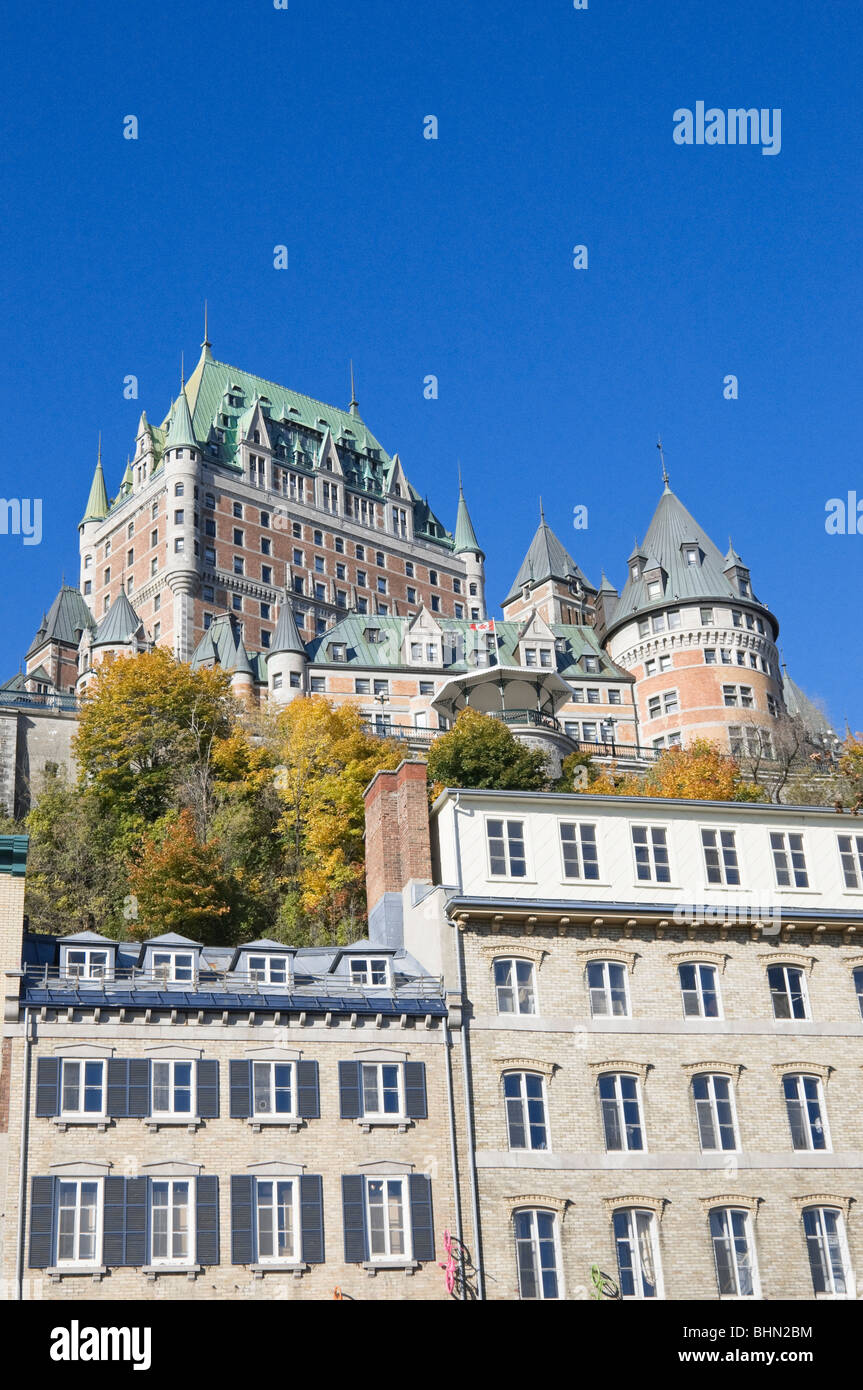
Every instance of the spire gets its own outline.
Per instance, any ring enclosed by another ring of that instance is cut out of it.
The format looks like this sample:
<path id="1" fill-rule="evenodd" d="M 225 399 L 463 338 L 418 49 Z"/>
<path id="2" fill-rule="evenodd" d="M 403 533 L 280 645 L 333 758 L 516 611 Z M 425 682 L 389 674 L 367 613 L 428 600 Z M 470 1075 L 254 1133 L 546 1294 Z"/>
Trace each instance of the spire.
<path id="1" fill-rule="evenodd" d="M 279 653 L 296 653 L 306 656 L 305 647 L 299 634 L 295 620 L 291 601 L 286 587 L 279 608 L 279 613 L 268 655 L 273 655 Z"/>
<path id="2" fill-rule="evenodd" d="M 98 449 L 97 462 L 86 507 L 82 522 L 91 521 L 100 521 L 106 517 L 109 509 L 101 456 L 101 434 L 100 432 Z"/>
<path id="3" fill-rule="evenodd" d="M 540 518 L 540 525 L 546 525 L 545 519 L 543 503 L 541 494 L 539 498 Z"/>
<path id="4" fill-rule="evenodd" d="M 350 399 L 349 410 L 351 415 L 358 416 L 359 412 L 358 402 L 356 398 L 353 367 L 353 363 L 351 358 L 350 363 L 351 401 Z"/>
<path id="5" fill-rule="evenodd" d="M 670 491 L 669 483 L 669 479 L 665 464 L 663 448 L 661 436 L 658 436 L 657 447 L 660 453 L 662 472 L 662 479 L 665 491 Z"/>
<path id="6" fill-rule="evenodd" d="M 204 305 L 204 337 L 201 345 L 202 349 L 208 349 L 212 347 L 208 337 L 208 304 L 205 298 Z"/>
<path id="7" fill-rule="evenodd" d="M 129 456 L 127 454 L 127 462 L 120 489 L 120 494 L 124 496 L 133 489 L 133 478 Z"/>
<path id="8" fill-rule="evenodd" d="M 201 354 L 196 372 L 202 363 L 206 361 L 212 361 L 211 346 L 208 333 L 208 315 L 207 302 L 205 299 L 204 304 L 204 336 L 201 345 Z M 195 373 L 193 372 L 192 377 L 189 381 L 194 381 Z"/>
<path id="9" fill-rule="evenodd" d="M 183 392 L 185 387 L 184 360 L 184 353 L 181 349 L 181 392 Z"/>
<path id="10" fill-rule="evenodd" d="M 181 390 L 171 419 L 166 442 L 166 448 L 187 447 L 197 448 L 197 444 L 195 439 L 185 390 Z"/>
<path id="11" fill-rule="evenodd" d="M 454 553 L 458 554 L 468 552 L 472 552 L 484 559 L 484 555 L 479 546 L 467 507 L 462 485 L 460 465 L 459 466 L 459 495 L 456 524 L 454 536 Z"/>

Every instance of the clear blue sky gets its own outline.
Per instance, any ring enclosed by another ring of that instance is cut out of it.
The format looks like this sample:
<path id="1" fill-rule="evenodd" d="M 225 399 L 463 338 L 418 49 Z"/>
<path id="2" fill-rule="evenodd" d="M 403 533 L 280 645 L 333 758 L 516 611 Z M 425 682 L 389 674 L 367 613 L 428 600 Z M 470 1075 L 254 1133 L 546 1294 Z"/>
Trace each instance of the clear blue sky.
<path id="1" fill-rule="evenodd" d="M 661 430 L 673 488 L 723 550 L 729 533 L 752 570 L 755 592 L 781 616 L 781 647 L 793 675 L 840 720 L 862 727 L 860 608 L 863 535 L 827 536 L 825 501 L 862 487 L 860 231 L 863 11 L 857 0 L 591 1 L 585 13 L 566 0 L 290 0 L 287 12 L 264 0 L 28 6 L 20 0 L 5 11 L 2 83 L 4 177 L 0 301 L 4 353 L 0 495 L 43 497 L 43 544 L 0 535 L 3 622 L 0 679 L 13 674 L 62 575 L 77 583 L 77 534 L 101 430 L 109 491 L 117 490 L 141 408 L 160 420 L 178 386 L 180 350 L 196 361 L 205 296 L 215 356 L 336 404 L 348 401 L 347 358 L 354 357 L 361 414 L 450 526 L 454 525 L 457 457 L 488 566 L 489 600 L 500 602 L 530 540 L 542 491 L 549 521 L 596 584 L 602 567 L 621 586 L 635 533 L 643 536 L 661 487 L 655 437 Z M 707 105 L 782 108 L 782 152 L 766 157 L 757 147 L 677 146 L 672 139 L 674 109 Z M 423 400 L 422 379 L 431 372 L 441 381 L 438 401 Z M 589 506 L 589 531 L 572 530 L 575 504 Z M 572 269 L 574 244 L 589 246 L 589 270 Z M 288 244 L 289 270 L 273 270 L 274 244 Z M 123 400 L 125 374 L 139 377 L 140 399 Z M 739 400 L 723 400 L 723 377 L 739 377 Z M 139 140 L 121 138 L 125 115 L 138 116 Z M 439 117 L 439 140 L 422 139 L 425 115 Z"/>

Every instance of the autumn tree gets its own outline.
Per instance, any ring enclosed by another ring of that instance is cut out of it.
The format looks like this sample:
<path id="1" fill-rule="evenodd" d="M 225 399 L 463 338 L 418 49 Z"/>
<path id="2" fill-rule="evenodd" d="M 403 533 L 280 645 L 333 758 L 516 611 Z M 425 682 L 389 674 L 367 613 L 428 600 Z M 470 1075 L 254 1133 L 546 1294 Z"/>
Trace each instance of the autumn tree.
<path id="1" fill-rule="evenodd" d="M 632 796 L 636 795 L 699 800 L 760 801 L 765 799 L 760 789 L 745 780 L 735 759 L 721 752 L 717 745 L 705 739 L 698 739 L 686 747 L 677 746 L 664 750 L 642 778 L 631 770 L 620 775 L 614 766 L 602 775 L 587 789 L 592 793 Z"/>
<path id="2" fill-rule="evenodd" d="M 396 768 L 405 753 L 394 741 L 379 739 L 363 729 L 358 711 L 352 705 L 333 708 L 323 696 L 312 696 L 294 701 L 272 718 L 268 737 L 277 766 L 275 783 L 281 805 L 280 827 L 284 845 L 285 904 L 281 915 L 284 928 L 308 941 L 348 941 L 361 935 L 365 922 L 364 840 L 364 789 L 378 770 Z"/>
<path id="3" fill-rule="evenodd" d="M 230 692 L 230 675 L 219 667 L 194 669 L 159 647 L 131 659 L 121 658 L 101 665 L 83 704 L 73 749 L 83 780 L 102 800 L 139 825 L 151 824 L 179 801 L 190 805 L 200 834 L 205 834 L 213 808 L 213 755 L 218 742 L 229 737 L 237 719 L 237 707 Z"/>
<path id="4" fill-rule="evenodd" d="M 138 939 L 173 931 L 206 944 L 231 944 L 236 938 L 236 929 L 231 920 L 235 889 L 226 871 L 217 844 L 199 841 L 192 811 L 186 808 L 149 831 L 143 839 L 129 873 L 130 904 L 126 908 L 129 935 Z"/>
<path id="5" fill-rule="evenodd" d="M 428 754 L 428 768 L 433 792 L 444 786 L 467 788 L 510 790 L 540 790 L 548 784 L 547 758 L 542 751 L 528 747 L 516 737 L 506 723 L 468 707 L 459 714 L 453 728 L 435 740 Z"/>

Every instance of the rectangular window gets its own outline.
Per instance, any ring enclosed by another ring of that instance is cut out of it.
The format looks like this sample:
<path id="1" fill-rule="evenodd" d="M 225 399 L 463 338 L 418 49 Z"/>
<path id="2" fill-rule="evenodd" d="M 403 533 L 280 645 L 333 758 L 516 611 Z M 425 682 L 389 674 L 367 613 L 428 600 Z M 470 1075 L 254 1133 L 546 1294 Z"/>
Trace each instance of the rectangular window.
<path id="1" fill-rule="evenodd" d="M 598 881 L 599 875 L 595 825 L 576 822 L 561 822 L 559 826 L 565 878 Z"/>
<path id="2" fill-rule="evenodd" d="M 623 1299 L 655 1298 L 659 1296 L 658 1269 L 658 1250 L 656 1238 L 654 1214 L 650 1211 L 631 1209 L 624 1209 L 613 1212 L 613 1227 L 618 1264 L 620 1293 Z"/>
<path id="3" fill-rule="evenodd" d="M 863 884 L 863 835 L 838 835 L 838 842 L 845 887 L 849 889 L 859 889 Z"/>
<path id="4" fill-rule="evenodd" d="M 600 703 L 598 688 L 587 688 L 586 692 L 587 698 L 587 702 L 591 704 L 596 704 Z"/>
<path id="5" fill-rule="evenodd" d="M 350 976 L 352 985 L 375 987 L 386 987 L 389 982 L 388 964 L 386 958 L 355 958 L 350 960 Z"/>
<path id="6" fill-rule="evenodd" d="M 515 878 L 526 878 L 526 861 L 524 835 L 524 822 L 517 820 L 505 820 L 489 818 L 486 822 L 490 875 Z"/>
<path id="7" fill-rule="evenodd" d="M 513 1149 L 546 1150 L 548 1146 L 548 1131 L 544 1079 L 541 1074 L 525 1072 L 509 1072 L 504 1075 L 503 1084 L 509 1147 Z"/>
<path id="8" fill-rule="evenodd" d="M 733 685 L 723 685 L 722 689 L 724 705 L 727 707 L 737 707 L 738 703 L 738 696 L 737 687 Z M 723 659 L 725 659 L 725 655 L 723 652 Z"/>
<path id="9" fill-rule="evenodd" d="M 389 682 L 385 679 L 375 679 L 373 682 L 373 695 L 389 694 Z"/>
<path id="10" fill-rule="evenodd" d="M 533 1015 L 537 1014 L 534 964 L 530 961 L 517 959 L 499 959 L 494 962 L 494 976 L 497 1010 L 499 1014 L 522 1014 Z"/>
<path id="11" fill-rule="evenodd" d="M 153 974 L 161 983 L 194 982 L 194 959 L 192 954 L 187 952 L 165 952 L 153 951 L 151 957 L 151 966 Z"/>
<path id="12" fill-rule="evenodd" d="M 409 1258 L 409 1235 L 406 1228 L 404 1178 L 366 1178 L 366 1188 L 369 1252 L 372 1259 Z"/>
<path id="13" fill-rule="evenodd" d="M 104 1080 L 105 1064 L 103 1060 L 63 1059 L 62 1064 L 61 1095 L 61 1114 L 65 1116 L 86 1117 L 103 1115 L 105 1110 L 105 1093 Z"/>
<path id="14" fill-rule="evenodd" d="M 364 1119 L 371 1117 L 395 1117 L 404 1115 L 403 1084 L 403 1069 L 400 1064 L 380 1063 L 362 1063 L 360 1069 L 363 1107 L 362 1114 Z"/>
<path id="15" fill-rule="evenodd" d="M 802 834 L 798 832 L 770 832 L 770 844 L 773 856 L 777 886 L 786 887 L 808 888 L 809 882 L 805 859 Z"/>
<path id="16" fill-rule="evenodd" d="M 773 1008 L 773 1017 L 779 1019 L 807 1019 L 809 1015 L 804 970 L 798 967 L 782 965 L 768 967 L 768 980 Z"/>
<path id="17" fill-rule="evenodd" d="M 659 883 L 671 883 L 669 858 L 665 828 L 656 826 L 632 825 L 631 831 L 635 857 L 637 880 Z"/>
<path id="18" fill-rule="evenodd" d="M 704 660 L 706 664 L 716 664 L 716 648 L 704 648 Z"/>
<path id="19" fill-rule="evenodd" d="M 370 694 L 370 681 L 366 678 L 355 678 L 355 693 L 360 694 Z"/>
<path id="20" fill-rule="evenodd" d="M 794 1151 L 810 1151 L 825 1150 L 829 1148 L 821 1082 L 819 1077 L 806 1075 L 786 1075 L 783 1079 L 783 1088 Z"/>
<path id="21" fill-rule="evenodd" d="M 153 1060 L 152 1065 L 152 1103 L 151 1112 L 154 1116 L 161 1115 L 194 1115 L 194 1063 L 190 1061 L 174 1060 Z"/>
<path id="22" fill-rule="evenodd" d="M 299 1182 L 292 1179 L 271 1180 L 258 1178 L 256 1182 L 257 1253 L 259 1262 L 265 1263 L 293 1262 L 299 1260 L 297 1236 L 299 1226 L 298 1215 Z"/>
<path id="23" fill-rule="evenodd" d="M 326 693 L 326 677 L 314 676 L 310 678 L 310 693 Z"/>
<path id="24" fill-rule="evenodd" d="M 558 1257 L 556 1217 L 553 1212 L 538 1210 L 520 1210 L 514 1214 L 514 1228 L 520 1300 L 555 1300 L 561 1298 L 561 1282 Z"/>
<path id="25" fill-rule="evenodd" d="M 839 1209 L 827 1207 L 806 1207 L 803 1212 L 803 1222 L 815 1295 L 824 1294 L 840 1297 L 853 1292 L 851 1267 L 845 1234 L 843 1216 Z"/>
<path id="26" fill-rule="evenodd" d="M 717 969 L 713 964 L 697 963 L 681 964 L 678 970 L 683 1002 L 684 1016 L 688 1018 L 719 1018 L 719 994 Z"/>
<path id="27" fill-rule="evenodd" d="M 738 1147 L 735 1116 L 730 1078 L 723 1075 L 708 1074 L 694 1077 L 692 1083 L 701 1152 L 736 1151 Z"/>
<path id="28" fill-rule="evenodd" d="M 610 961 L 590 961 L 587 966 L 587 983 L 592 1017 L 628 1017 L 630 1011 L 627 991 L 626 966 L 618 962 Z"/>
<path id="29" fill-rule="evenodd" d="M 252 1067 L 253 1113 L 257 1115 L 280 1116 L 292 1116 L 295 1110 L 294 1062 L 262 1062 L 254 1061 Z"/>
<path id="30" fill-rule="evenodd" d="M 701 835 L 705 861 L 708 884 L 739 886 L 740 877 L 735 840 L 735 830 L 702 829 Z"/>
<path id="31" fill-rule="evenodd" d="M 719 1296 L 754 1297 L 756 1277 L 754 1252 L 752 1241 L 749 1214 L 745 1210 L 729 1208 L 716 1208 L 710 1212 L 710 1232 L 713 1246 Z"/>
<path id="32" fill-rule="evenodd" d="M 65 958 L 65 972 L 68 977 L 76 979 L 102 979 L 108 972 L 108 951 L 82 948 L 67 948 Z"/>
<path id="33" fill-rule="evenodd" d="M 193 1263 L 193 1246 L 194 1222 L 191 1180 L 153 1180 L 151 1184 L 151 1264 L 176 1264 L 181 1265 Z"/>
<path id="34" fill-rule="evenodd" d="M 621 704 L 621 691 L 614 689 L 610 689 L 608 692 L 608 704 L 617 705 Z"/>
<path id="35" fill-rule="evenodd" d="M 57 1184 L 57 1210 L 56 1219 L 57 1241 L 56 1258 L 58 1266 L 97 1264 L 101 1241 L 101 1185 L 99 1181 L 87 1180 L 60 1180 Z"/>
<path id="36" fill-rule="evenodd" d="M 626 1074 L 610 1073 L 599 1077 L 599 1092 L 607 1151 L 643 1151 L 644 1140 L 638 1080 L 637 1076 Z"/>

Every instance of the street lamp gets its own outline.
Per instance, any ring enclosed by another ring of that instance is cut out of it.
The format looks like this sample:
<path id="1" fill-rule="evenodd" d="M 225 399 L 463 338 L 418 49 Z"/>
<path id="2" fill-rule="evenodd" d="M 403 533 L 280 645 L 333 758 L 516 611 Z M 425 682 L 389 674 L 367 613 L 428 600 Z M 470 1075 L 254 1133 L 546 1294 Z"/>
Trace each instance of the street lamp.
<path id="1" fill-rule="evenodd" d="M 374 696 L 375 701 L 380 704 L 381 708 L 380 725 L 385 730 L 388 726 L 388 721 L 385 712 L 385 706 L 389 701 L 389 697 L 386 692 L 382 692 Z"/>

